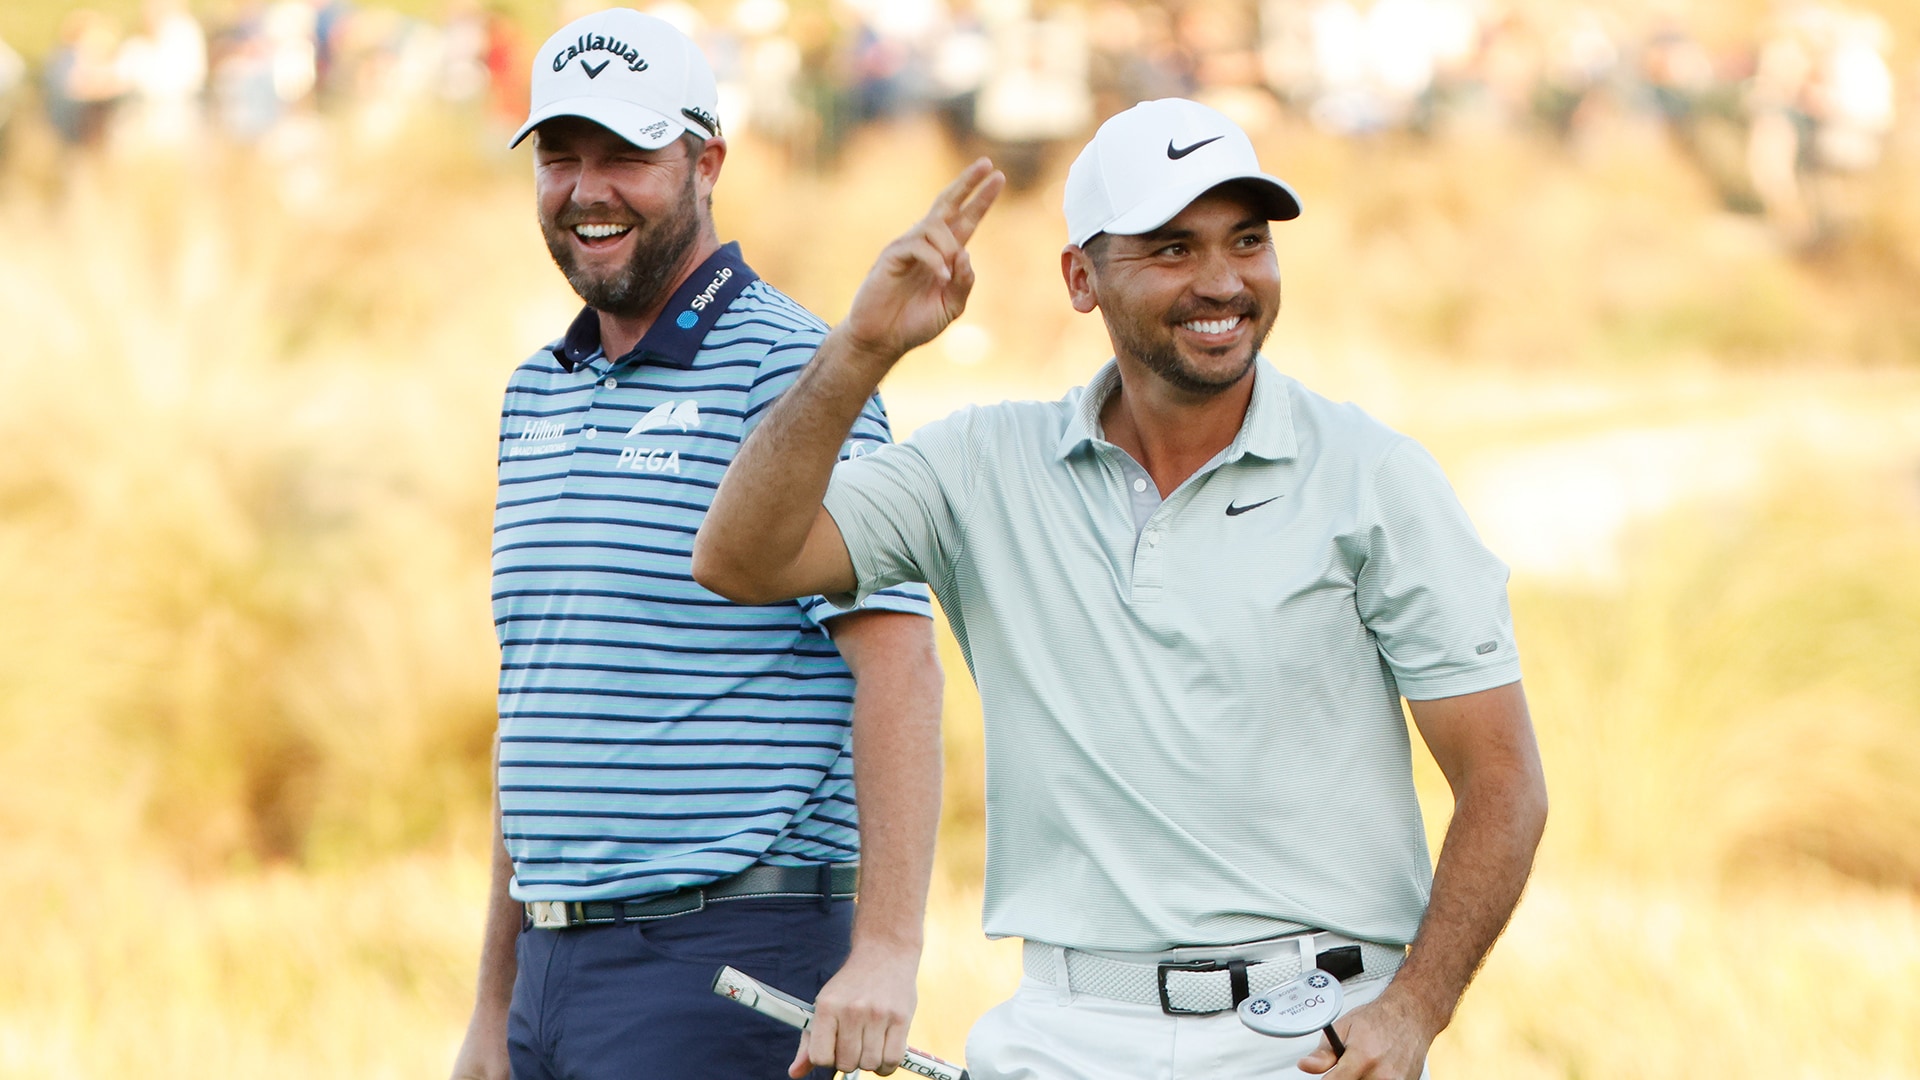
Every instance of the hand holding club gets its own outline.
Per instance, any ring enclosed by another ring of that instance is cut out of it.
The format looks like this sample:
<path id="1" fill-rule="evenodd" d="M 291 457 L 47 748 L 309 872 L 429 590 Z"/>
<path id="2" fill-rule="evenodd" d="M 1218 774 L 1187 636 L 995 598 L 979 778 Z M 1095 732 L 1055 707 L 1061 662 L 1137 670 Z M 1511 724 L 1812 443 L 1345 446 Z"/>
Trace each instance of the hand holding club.
<path id="1" fill-rule="evenodd" d="M 1412 1002 L 1390 989 L 1378 998 L 1346 1015 L 1338 1023 L 1343 1035 L 1330 1030 L 1326 1033 L 1343 1039 L 1345 1045 L 1337 1050 L 1333 1041 L 1326 1041 L 1297 1065 L 1302 1073 L 1327 1075 L 1328 1080 L 1415 1080 L 1422 1075 L 1423 1065 L 1437 1029 L 1420 1015 Z"/>

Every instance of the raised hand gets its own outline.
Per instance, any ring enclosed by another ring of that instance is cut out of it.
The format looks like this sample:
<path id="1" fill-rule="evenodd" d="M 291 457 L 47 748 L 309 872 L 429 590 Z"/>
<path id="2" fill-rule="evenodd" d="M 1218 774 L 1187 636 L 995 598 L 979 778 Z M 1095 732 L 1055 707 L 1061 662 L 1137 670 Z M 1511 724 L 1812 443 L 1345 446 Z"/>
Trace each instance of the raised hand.
<path id="1" fill-rule="evenodd" d="M 926 217 L 884 249 L 856 294 L 850 312 L 835 331 L 845 336 L 849 347 L 863 359 L 890 367 L 900 356 L 937 336 L 962 313 L 975 279 L 966 245 L 1005 184 L 1005 176 L 983 157 L 970 165 L 936 197 Z"/>

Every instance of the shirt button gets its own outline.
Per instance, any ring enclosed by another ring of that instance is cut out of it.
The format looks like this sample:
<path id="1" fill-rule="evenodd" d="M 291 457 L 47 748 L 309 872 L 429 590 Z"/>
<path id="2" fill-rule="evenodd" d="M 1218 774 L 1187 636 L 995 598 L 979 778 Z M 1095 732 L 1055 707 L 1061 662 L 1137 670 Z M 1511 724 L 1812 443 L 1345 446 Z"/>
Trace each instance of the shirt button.
<path id="1" fill-rule="evenodd" d="M 1132 483 L 1132 487 L 1135 492 L 1145 492 L 1147 484 L 1145 478 L 1135 478 Z"/>
<path id="2" fill-rule="evenodd" d="M 591 426 L 588 426 L 583 429 L 583 435 L 585 439 L 592 440 L 597 437 L 597 429 Z"/>
<path id="3" fill-rule="evenodd" d="M 1157 547 L 1157 544 L 1159 536 L 1158 532 L 1149 530 L 1145 534 L 1146 541 L 1149 547 Z"/>
<path id="4" fill-rule="evenodd" d="M 609 390 L 614 390 L 618 388 L 618 382 L 616 378 L 609 376 L 604 381 L 603 386 Z"/>

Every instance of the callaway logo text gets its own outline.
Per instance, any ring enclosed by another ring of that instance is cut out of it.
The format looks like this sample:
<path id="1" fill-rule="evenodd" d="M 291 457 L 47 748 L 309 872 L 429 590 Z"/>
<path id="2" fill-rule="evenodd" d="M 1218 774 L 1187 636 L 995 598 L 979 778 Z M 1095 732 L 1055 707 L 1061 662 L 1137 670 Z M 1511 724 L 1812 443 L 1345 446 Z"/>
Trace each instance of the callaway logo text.
<path id="1" fill-rule="evenodd" d="M 625 63 L 628 70 L 637 73 L 648 69 L 649 63 L 640 57 L 636 48 L 617 39 L 601 35 L 582 35 L 576 42 L 555 54 L 551 65 L 554 72 L 559 72 L 572 60 L 585 54 L 598 51 L 611 53 Z M 582 65 L 590 79 L 598 76 L 611 61 L 602 61 L 597 68 L 583 58 Z"/>

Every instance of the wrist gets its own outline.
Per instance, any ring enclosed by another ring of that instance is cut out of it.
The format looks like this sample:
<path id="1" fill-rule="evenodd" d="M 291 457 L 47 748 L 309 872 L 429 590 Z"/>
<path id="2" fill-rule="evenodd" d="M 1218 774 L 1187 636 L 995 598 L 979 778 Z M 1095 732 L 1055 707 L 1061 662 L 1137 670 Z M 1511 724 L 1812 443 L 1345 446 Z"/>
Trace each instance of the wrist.
<path id="1" fill-rule="evenodd" d="M 470 1035 L 489 1036 L 502 1033 L 507 1029 L 510 1012 L 511 1000 L 499 1000 L 490 995 L 485 995 L 477 1000 L 469 1020 L 468 1031 Z"/>
<path id="2" fill-rule="evenodd" d="M 513 981 L 510 977 L 504 980 L 496 979 L 483 979 L 475 997 L 474 1013 L 476 1017 L 484 1015 L 504 1017 L 510 1009 L 513 995 Z"/>
<path id="3" fill-rule="evenodd" d="M 918 929 L 878 928 L 864 928 L 856 923 L 851 936 L 850 954 L 870 955 L 877 959 L 905 960 L 917 967 L 923 948 L 923 937 Z"/>
<path id="4" fill-rule="evenodd" d="M 904 354 L 891 344 L 864 339 L 843 323 L 831 330 L 826 340 L 836 347 L 830 350 L 823 345 L 821 352 L 828 353 L 845 368 L 857 373 L 875 386 Z"/>
<path id="5" fill-rule="evenodd" d="M 1448 1026 L 1452 1018 L 1453 1008 L 1436 1000 L 1416 987 L 1404 985 L 1397 979 L 1381 994 L 1380 1003 L 1404 1016 L 1418 1028 L 1430 1041 Z"/>

